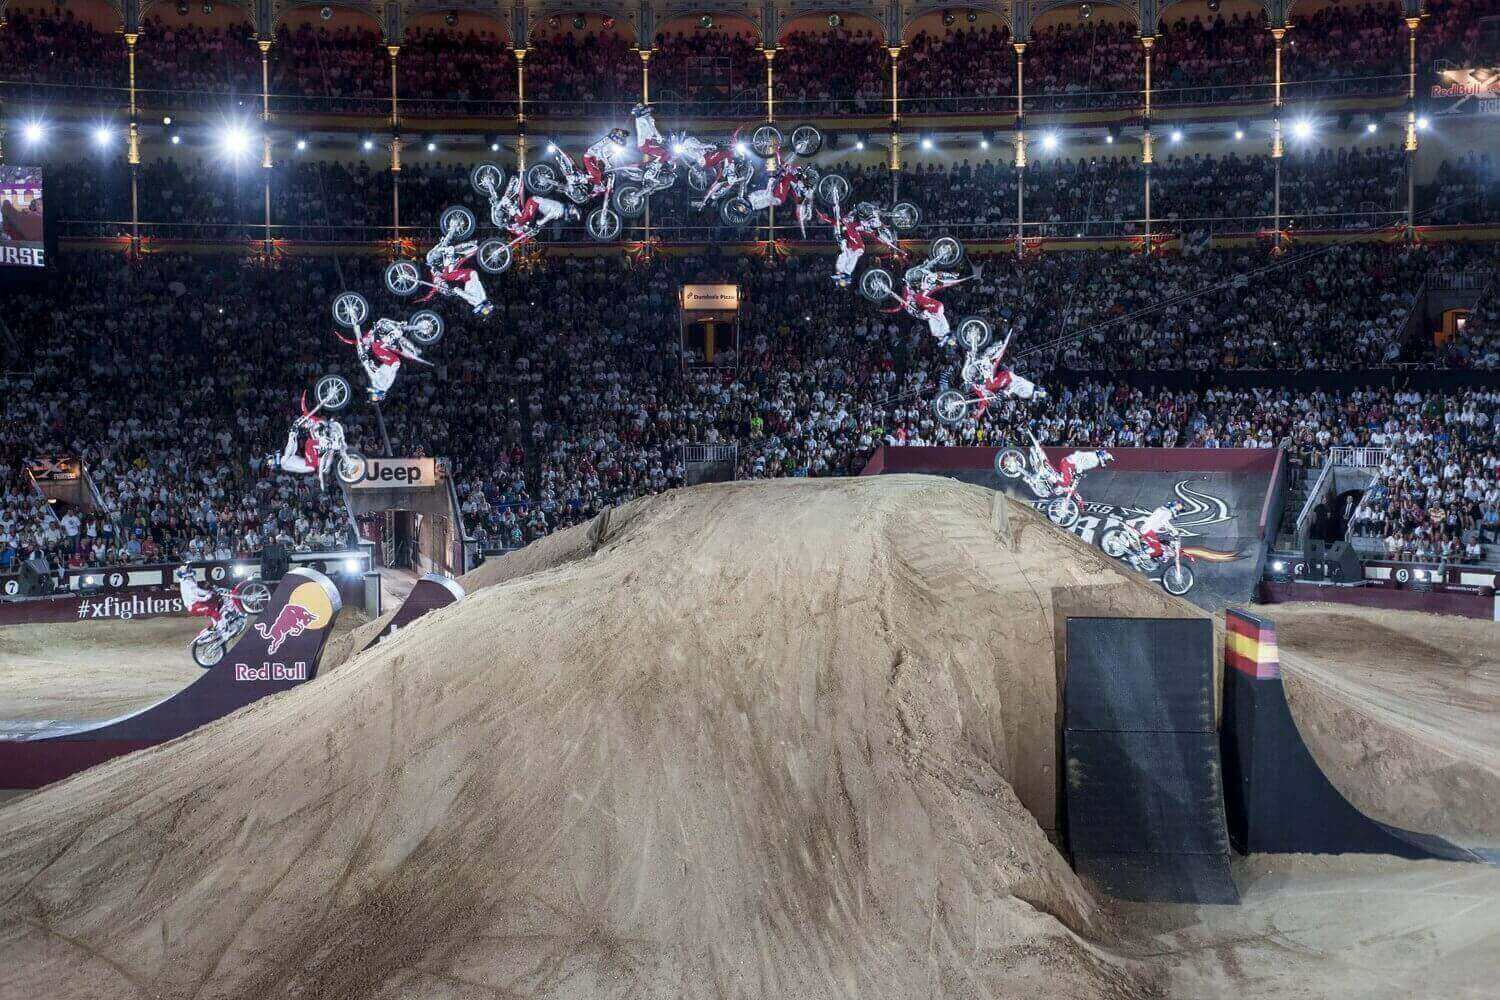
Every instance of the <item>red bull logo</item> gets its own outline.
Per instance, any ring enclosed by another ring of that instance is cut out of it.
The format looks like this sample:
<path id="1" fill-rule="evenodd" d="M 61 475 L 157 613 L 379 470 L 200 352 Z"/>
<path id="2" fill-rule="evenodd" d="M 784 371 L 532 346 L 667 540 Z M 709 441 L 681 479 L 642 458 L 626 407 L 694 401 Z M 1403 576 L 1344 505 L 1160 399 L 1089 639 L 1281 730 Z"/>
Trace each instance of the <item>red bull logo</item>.
<path id="1" fill-rule="evenodd" d="M 289 602 L 280 611 L 274 620 L 267 622 L 259 622 L 254 626 L 263 639 L 268 640 L 267 653 L 275 654 L 287 640 L 301 635 L 310 628 L 318 627 L 321 618 L 313 611 L 299 604 Z"/>

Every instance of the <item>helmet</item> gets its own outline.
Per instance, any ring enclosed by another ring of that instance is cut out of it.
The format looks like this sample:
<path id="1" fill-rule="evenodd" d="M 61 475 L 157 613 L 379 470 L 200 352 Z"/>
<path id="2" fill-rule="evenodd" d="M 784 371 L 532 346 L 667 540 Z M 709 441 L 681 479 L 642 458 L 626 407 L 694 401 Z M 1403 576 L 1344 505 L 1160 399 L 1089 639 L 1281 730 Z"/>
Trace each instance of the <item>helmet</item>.
<path id="1" fill-rule="evenodd" d="M 875 205 L 869 202 L 860 202 L 855 207 L 854 214 L 857 219 L 868 221 L 875 219 L 878 213 Z"/>
<path id="2" fill-rule="evenodd" d="M 1167 509 L 1174 515 L 1182 513 L 1186 510 L 1186 504 L 1179 499 L 1170 500 L 1166 505 Z"/>
<path id="3" fill-rule="evenodd" d="M 1098 450 L 1096 453 L 1098 459 L 1101 465 L 1106 465 L 1115 460 L 1115 456 L 1110 452 L 1106 450 Z"/>
<path id="4" fill-rule="evenodd" d="M 185 563 L 176 568 L 173 575 L 174 579 L 179 582 L 193 578 L 194 573 L 191 567 Z"/>
<path id="5" fill-rule="evenodd" d="M 508 201 L 515 201 L 519 200 L 522 184 L 521 176 L 518 173 L 509 180 L 502 198 Z"/>
<path id="6" fill-rule="evenodd" d="M 651 114 L 651 109 L 649 105 L 638 103 L 632 107 L 630 114 L 636 118 Z"/>
<path id="7" fill-rule="evenodd" d="M 628 132 L 623 128 L 616 127 L 610 130 L 607 135 L 608 139 L 615 144 L 622 145 L 628 141 Z"/>

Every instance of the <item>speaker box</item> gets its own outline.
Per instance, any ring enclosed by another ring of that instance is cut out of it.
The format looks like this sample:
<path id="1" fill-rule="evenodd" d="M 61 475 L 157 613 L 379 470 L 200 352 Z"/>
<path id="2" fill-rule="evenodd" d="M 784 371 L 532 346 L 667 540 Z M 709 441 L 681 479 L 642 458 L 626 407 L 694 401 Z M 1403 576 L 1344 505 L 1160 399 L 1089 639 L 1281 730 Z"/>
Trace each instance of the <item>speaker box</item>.
<path id="1" fill-rule="evenodd" d="M 260 571 L 261 578 L 268 582 L 276 582 L 286 575 L 290 568 L 290 558 L 285 546 L 273 543 L 265 545 L 262 555 Z"/>

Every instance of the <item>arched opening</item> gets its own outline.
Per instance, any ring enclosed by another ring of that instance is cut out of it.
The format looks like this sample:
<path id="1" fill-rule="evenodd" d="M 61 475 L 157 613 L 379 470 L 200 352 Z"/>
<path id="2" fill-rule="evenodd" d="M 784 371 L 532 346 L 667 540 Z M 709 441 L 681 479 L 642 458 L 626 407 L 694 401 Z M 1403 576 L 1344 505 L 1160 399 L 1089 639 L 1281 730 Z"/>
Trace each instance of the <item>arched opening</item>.
<path id="1" fill-rule="evenodd" d="M 613 116 L 638 99 L 641 91 L 641 63 L 631 25 L 615 14 L 579 11 L 553 14 L 532 26 L 525 63 L 526 83 L 526 105 L 528 114 L 551 117 L 608 114 Z"/>
<path id="2" fill-rule="evenodd" d="M 777 109 L 792 117 L 840 114 L 876 114 L 888 109 L 890 81 L 889 62 L 882 26 L 871 17 L 841 12 L 812 12 L 789 19 L 783 27 L 775 68 Z"/>
<path id="3" fill-rule="evenodd" d="M 143 106 L 165 110 L 208 106 L 229 113 L 252 113 L 245 101 L 262 90 L 260 57 L 250 11 L 239 4 L 170 2 L 152 4 L 145 16 L 137 49 L 137 80 Z"/>
<path id="4" fill-rule="evenodd" d="M 480 13 L 451 11 L 417 14 L 407 23 L 398 62 L 398 75 L 403 113 L 435 116 L 505 116 L 514 115 L 517 79 L 515 57 L 504 21 Z"/>
<path id="5" fill-rule="evenodd" d="M 901 113 L 1003 113 L 1014 110 L 1015 60 L 1008 23 L 1002 16 L 989 12 L 957 9 L 928 11 L 907 26 L 900 64 Z"/>
<path id="6" fill-rule="evenodd" d="M 664 22 L 656 36 L 651 64 L 653 101 L 665 119 L 693 116 L 704 117 L 742 118 L 758 114 L 765 103 L 765 66 L 758 29 L 748 18 L 716 13 L 685 16 Z"/>

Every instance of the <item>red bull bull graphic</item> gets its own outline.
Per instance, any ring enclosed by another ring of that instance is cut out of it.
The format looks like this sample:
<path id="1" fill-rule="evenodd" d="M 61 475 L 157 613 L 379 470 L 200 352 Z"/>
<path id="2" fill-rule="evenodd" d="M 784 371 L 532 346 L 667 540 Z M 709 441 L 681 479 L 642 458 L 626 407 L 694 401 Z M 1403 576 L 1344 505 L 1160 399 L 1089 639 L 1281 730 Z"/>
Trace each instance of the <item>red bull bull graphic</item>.
<path id="1" fill-rule="evenodd" d="M 0 790 L 35 789 L 107 760 L 177 738 L 267 696 L 280 693 L 315 678 L 328 637 L 342 604 L 333 582 L 313 569 L 294 568 L 277 585 L 259 622 L 253 623 L 221 660 L 185 689 L 139 712 L 122 717 L 78 724 L 0 721 Z"/>
<path id="2" fill-rule="evenodd" d="M 262 637 L 268 640 L 267 652 L 274 655 L 288 638 L 299 636 L 309 627 L 318 621 L 315 613 L 299 605 L 289 604 L 283 608 L 274 621 L 257 623 L 255 627 Z"/>

